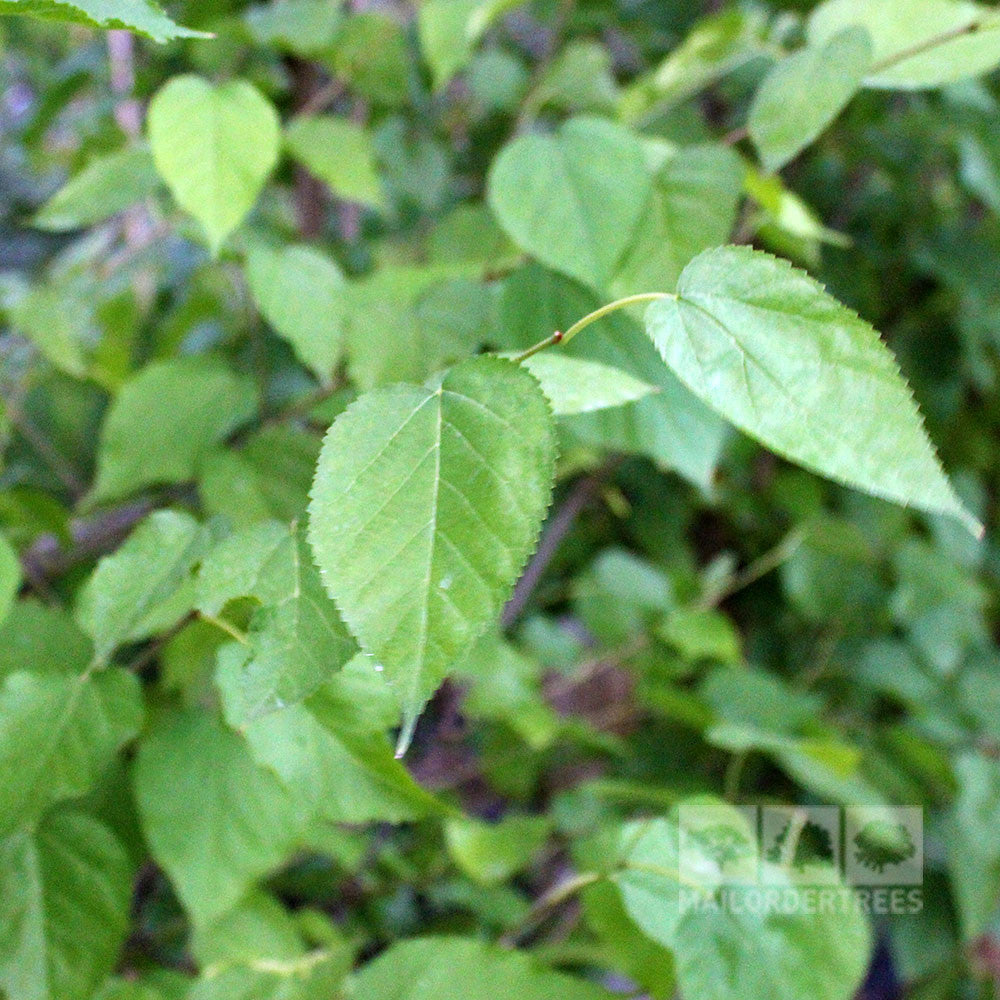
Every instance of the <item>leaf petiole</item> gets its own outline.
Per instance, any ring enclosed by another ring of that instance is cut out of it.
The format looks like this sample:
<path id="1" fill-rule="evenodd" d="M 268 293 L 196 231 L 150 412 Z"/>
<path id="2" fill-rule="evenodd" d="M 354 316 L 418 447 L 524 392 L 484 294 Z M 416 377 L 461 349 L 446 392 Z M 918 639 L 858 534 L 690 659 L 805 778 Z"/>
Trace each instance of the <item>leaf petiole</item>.
<path id="1" fill-rule="evenodd" d="M 578 320 L 564 332 L 558 331 L 514 357 L 514 361 L 520 363 L 550 346 L 568 342 L 586 327 L 609 314 L 632 305 L 654 301 L 666 298 L 676 298 L 675 293 L 655 292 L 647 292 L 629 296 L 616 300 L 597 309 Z"/>

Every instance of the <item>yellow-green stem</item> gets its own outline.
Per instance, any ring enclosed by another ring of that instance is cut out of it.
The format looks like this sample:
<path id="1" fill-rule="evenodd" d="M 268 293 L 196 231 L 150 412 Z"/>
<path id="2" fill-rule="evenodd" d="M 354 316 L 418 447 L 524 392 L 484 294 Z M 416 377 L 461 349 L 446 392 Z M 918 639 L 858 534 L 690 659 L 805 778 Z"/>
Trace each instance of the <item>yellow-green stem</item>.
<path id="1" fill-rule="evenodd" d="M 567 343 L 587 326 L 616 311 L 637 304 L 668 298 L 677 298 L 673 293 L 651 292 L 636 294 L 619 299 L 597 309 L 578 320 L 564 332 L 557 331 L 548 337 L 519 354 L 513 359 L 519 363 L 548 347 L 561 343 Z"/>

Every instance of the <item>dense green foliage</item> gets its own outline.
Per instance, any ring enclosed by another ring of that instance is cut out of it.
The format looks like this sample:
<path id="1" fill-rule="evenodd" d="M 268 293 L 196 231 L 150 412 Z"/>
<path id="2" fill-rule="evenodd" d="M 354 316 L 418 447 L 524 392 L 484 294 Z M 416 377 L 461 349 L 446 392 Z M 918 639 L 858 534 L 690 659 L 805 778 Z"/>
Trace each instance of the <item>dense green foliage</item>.
<path id="1" fill-rule="evenodd" d="M 167 13 L 150 0 L 5 0 L 2 30 L 0 337 L 0 999 L 24 1000 L 438 1000 L 648 995 L 663 1000 L 844 1000 L 864 996 L 987 997 L 1000 989 L 1000 660 L 996 642 L 1000 301 L 1000 14 L 967 0 L 836 0 L 719 5 L 659 0 L 427 0 L 389 5 L 335 0 L 177 0 Z M 897 908 L 875 894 L 911 861 L 916 873 Z"/>

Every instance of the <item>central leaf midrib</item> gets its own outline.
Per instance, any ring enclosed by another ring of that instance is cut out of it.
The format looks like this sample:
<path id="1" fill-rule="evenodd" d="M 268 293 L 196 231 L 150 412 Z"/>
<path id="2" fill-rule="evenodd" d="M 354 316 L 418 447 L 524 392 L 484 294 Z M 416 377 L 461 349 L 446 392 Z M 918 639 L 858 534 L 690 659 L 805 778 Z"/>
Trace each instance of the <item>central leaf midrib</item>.
<path id="1" fill-rule="evenodd" d="M 433 449 L 434 457 L 434 469 L 431 494 L 426 575 L 424 579 L 416 661 L 411 668 L 411 674 L 408 686 L 408 700 L 411 706 L 415 705 L 419 697 L 418 692 L 421 667 L 425 661 L 428 635 L 431 581 L 433 577 L 436 549 L 436 540 L 440 495 L 442 430 L 443 426 L 443 387 L 439 386 L 435 394 L 437 401 L 437 416 Z"/>

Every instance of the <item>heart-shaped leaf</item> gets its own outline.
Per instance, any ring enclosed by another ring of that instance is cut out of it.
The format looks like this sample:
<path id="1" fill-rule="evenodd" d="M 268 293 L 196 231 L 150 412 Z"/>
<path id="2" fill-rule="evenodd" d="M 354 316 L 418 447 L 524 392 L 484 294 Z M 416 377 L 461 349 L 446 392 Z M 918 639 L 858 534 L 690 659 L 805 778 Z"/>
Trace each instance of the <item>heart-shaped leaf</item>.
<path id="1" fill-rule="evenodd" d="M 172 78 L 153 98 L 148 113 L 148 135 L 156 167 L 180 206 L 192 214 L 203 226 L 213 252 L 217 252 L 226 237 L 244 220 L 277 162 L 280 149 L 280 124 L 274 108 L 253 85 L 238 79 L 216 87 L 193 74 Z"/>
<path id="2" fill-rule="evenodd" d="M 630 242 L 650 196 L 651 185 L 641 144 L 632 132 L 603 120 L 581 117 L 566 122 L 554 136 L 528 135 L 514 140 L 497 156 L 488 181 L 490 203 L 502 226 L 521 248 L 556 270 L 598 288 L 604 288 Z"/>

